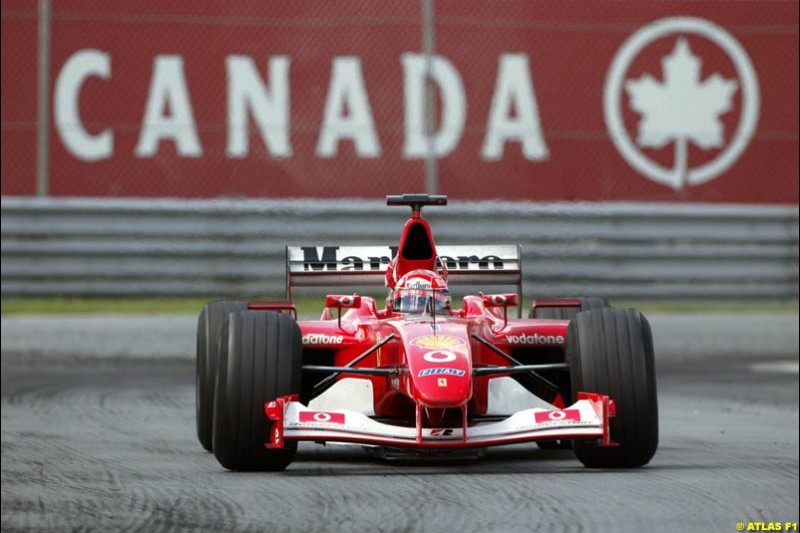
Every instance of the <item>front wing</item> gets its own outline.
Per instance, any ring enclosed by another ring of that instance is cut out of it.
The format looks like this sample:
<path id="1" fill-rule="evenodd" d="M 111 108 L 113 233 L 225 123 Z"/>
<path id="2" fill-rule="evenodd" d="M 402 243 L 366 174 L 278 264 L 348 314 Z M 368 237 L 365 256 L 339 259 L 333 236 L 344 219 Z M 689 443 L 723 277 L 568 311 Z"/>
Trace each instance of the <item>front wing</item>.
<path id="1" fill-rule="evenodd" d="M 285 441 L 304 441 L 335 442 L 418 448 L 457 448 L 490 446 L 542 440 L 565 439 L 596 439 L 604 446 L 614 446 L 609 437 L 609 417 L 614 415 L 614 405 L 607 395 L 580 392 L 576 402 L 563 410 L 551 410 L 535 408 L 521 410 L 500 421 L 468 425 L 465 417 L 463 426 L 456 428 L 422 428 L 418 421 L 417 427 L 405 427 L 379 422 L 361 413 L 349 410 L 319 411 L 309 409 L 298 401 L 296 396 L 285 396 L 265 404 L 266 415 L 274 422 L 269 442 L 264 444 L 269 448 L 282 448 Z"/>

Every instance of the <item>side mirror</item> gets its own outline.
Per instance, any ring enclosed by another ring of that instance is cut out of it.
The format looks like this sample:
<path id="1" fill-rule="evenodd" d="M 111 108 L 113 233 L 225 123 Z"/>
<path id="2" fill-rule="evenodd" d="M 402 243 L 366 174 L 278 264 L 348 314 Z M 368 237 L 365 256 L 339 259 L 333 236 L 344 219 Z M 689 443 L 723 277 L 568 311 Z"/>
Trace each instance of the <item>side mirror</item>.
<path id="1" fill-rule="evenodd" d="M 499 307 L 503 308 L 503 316 L 504 322 L 503 327 L 507 326 L 507 313 L 508 307 L 517 306 L 519 305 L 518 295 L 514 293 L 500 294 L 492 294 L 488 295 L 480 293 L 485 307 Z"/>
<path id="2" fill-rule="evenodd" d="M 342 309 L 357 308 L 361 306 L 361 296 L 356 294 L 351 295 L 326 295 L 326 307 L 334 309 Z"/>
<path id="3" fill-rule="evenodd" d="M 356 294 L 351 295 L 326 295 L 326 307 L 338 310 L 338 326 L 341 330 L 341 310 L 344 309 L 357 308 L 361 306 L 361 296 Z"/>
<path id="4" fill-rule="evenodd" d="M 501 307 L 505 308 L 519 305 L 518 295 L 514 293 L 507 294 L 489 294 L 491 295 L 483 294 L 482 297 L 484 306 L 489 307 Z"/>

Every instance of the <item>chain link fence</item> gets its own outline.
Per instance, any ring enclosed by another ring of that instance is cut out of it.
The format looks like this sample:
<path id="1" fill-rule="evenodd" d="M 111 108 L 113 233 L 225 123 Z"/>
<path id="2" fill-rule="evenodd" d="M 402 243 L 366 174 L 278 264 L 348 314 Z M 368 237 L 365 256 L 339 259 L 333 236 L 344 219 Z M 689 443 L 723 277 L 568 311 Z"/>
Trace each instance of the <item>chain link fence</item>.
<path id="1" fill-rule="evenodd" d="M 539 1 L 300 2 L 108 2 L 77 0 L 3 0 L 2 9 L 2 194 L 105 197 L 262 198 L 379 198 L 390 192 L 430 191 L 465 199 L 797 203 L 798 193 L 798 7 L 796 2 L 718 1 L 701 2 Z"/>

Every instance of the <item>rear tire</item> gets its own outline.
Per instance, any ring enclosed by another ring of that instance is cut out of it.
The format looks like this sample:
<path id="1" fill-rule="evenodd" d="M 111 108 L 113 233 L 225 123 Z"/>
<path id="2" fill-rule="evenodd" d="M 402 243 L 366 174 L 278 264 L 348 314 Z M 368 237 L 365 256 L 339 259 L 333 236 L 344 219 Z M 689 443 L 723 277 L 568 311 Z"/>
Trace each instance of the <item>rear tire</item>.
<path id="1" fill-rule="evenodd" d="M 284 442 L 284 449 L 267 449 L 264 443 L 269 442 L 272 426 L 265 413 L 264 404 L 281 396 L 301 393 L 302 353 L 300 328 L 290 316 L 281 313 L 258 311 L 243 311 L 229 314 L 227 327 L 223 326 L 220 341 L 221 345 L 214 417 L 213 451 L 220 463 L 227 469 L 242 471 L 283 471 L 295 457 L 297 442 Z"/>
<path id="2" fill-rule="evenodd" d="M 214 396 L 218 356 L 218 337 L 222 323 L 227 319 L 229 313 L 235 311 L 246 310 L 248 305 L 247 301 L 221 301 L 208 303 L 200 313 L 198 320 L 196 356 L 196 417 L 198 438 L 204 449 L 212 452 Z"/>
<path id="3" fill-rule="evenodd" d="M 571 374 L 572 390 L 606 394 L 615 402 L 616 416 L 610 419 L 610 439 L 620 445 L 613 447 L 602 447 L 591 441 L 574 441 L 574 450 L 579 460 L 587 467 L 599 468 L 637 467 L 647 464 L 655 454 L 658 444 L 658 417 L 654 355 L 651 329 L 645 317 L 635 309 L 609 308 L 577 313 L 568 327 L 567 351 Z"/>
<path id="4" fill-rule="evenodd" d="M 529 313 L 529 318 L 546 319 L 571 320 L 578 312 L 596 309 L 607 308 L 611 306 L 606 298 L 594 297 L 585 297 L 580 298 L 581 304 L 580 308 L 574 307 L 547 307 L 532 309 Z"/>

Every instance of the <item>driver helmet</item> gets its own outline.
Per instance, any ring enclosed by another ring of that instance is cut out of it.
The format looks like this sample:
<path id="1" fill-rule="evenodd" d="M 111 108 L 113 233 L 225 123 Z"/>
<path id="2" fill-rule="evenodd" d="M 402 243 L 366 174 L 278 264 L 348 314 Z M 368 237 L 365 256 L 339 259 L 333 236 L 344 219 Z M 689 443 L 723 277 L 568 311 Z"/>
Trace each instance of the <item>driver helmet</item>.
<path id="1" fill-rule="evenodd" d="M 390 295 L 390 303 L 393 312 L 398 313 L 417 314 L 430 313 L 432 309 L 437 313 L 445 313 L 450 310 L 451 302 L 451 297 L 444 278 L 433 271 L 425 270 L 415 270 L 406 274 L 399 279 Z"/>

